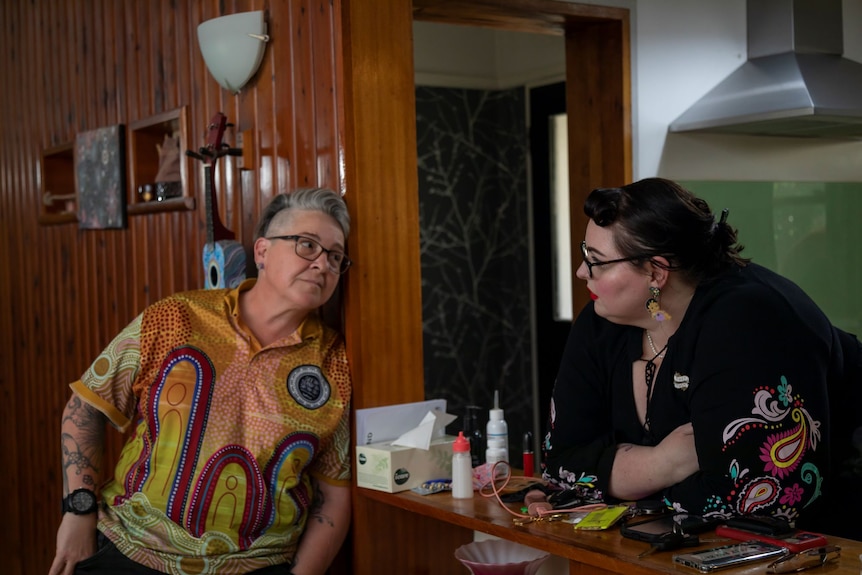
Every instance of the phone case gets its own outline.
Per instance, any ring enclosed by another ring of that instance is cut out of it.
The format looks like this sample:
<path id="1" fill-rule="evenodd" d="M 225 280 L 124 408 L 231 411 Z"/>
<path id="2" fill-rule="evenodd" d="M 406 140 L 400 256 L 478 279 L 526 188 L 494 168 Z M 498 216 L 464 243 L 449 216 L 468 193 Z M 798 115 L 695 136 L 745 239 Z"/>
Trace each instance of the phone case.
<path id="1" fill-rule="evenodd" d="M 739 529 L 765 535 L 780 536 L 794 532 L 795 530 L 788 521 L 776 517 L 751 515 L 728 518 L 725 522 L 728 526 Z"/>
<path id="2" fill-rule="evenodd" d="M 655 516 L 646 520 L 633 523 L 622 524 L 620 532 L 623 537 L 653 543 L 660 541 L 663 536 L 674 532 L 674 523 L 671 515 L 664 516 Z"/>
<path id="3" fill-rule="evenodd" d="M 740 541 L 747 541 L 754 540 L 763 542 L 786 548 L 793 553 L 798 553 L 810 549 L 827 545 L 829 541 L 822 535 L 804 531 L 796 531 L 784 536 L 776 537 L 762 534 L 754 533 L 724 525 L 719 525 L 715 531 L 717 536 L 730 538 Z"/>
<path id="4" fill-rule="evenodd" d="M 772 558 L 776 558 L 788 554 L 788 549 L 766 543 L 755 541 L 728 545 L 715 548 L 673 555 L 672 562 L 696 569 L 703 573 L 709 573 L 722 569 L 736 566 L 746 563 L 766 560 Z"/>
<path id="5" fill-rule="evenodd" d="M 696 535 L 713 529 L 722 520 L 718 518 L 707 518 L 700 516 L 683 513 L 654 516 L 645 520 L 638 522 L 624 524 L 621 528 L 621 535 L 628 538 L 654 543 L 662 540 L 663 536 L 672 533 L 679 533 L 685 535 Z"/>

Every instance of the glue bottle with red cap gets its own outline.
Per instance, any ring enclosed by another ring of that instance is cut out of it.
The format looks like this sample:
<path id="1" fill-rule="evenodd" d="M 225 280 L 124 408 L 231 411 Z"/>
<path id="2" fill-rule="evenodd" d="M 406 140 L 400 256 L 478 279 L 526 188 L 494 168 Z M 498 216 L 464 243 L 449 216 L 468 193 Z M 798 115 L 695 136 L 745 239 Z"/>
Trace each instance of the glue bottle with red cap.
<path id="1" fill-rule="evenodd" d="M 461 430 L 453 445 L 452 468 L 452 481 L 451 485 L 452 497 L 456 499 L 467 499 L 473 497 L 472 473 L 472 460 L 470 452 L 470 443 Z"/>

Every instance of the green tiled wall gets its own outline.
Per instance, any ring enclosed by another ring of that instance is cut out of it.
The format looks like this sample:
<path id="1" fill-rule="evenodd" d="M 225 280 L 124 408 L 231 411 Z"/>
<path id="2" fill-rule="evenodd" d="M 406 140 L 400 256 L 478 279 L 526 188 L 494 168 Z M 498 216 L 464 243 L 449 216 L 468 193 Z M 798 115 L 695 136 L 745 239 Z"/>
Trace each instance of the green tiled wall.
<path id="1" fill-rule="evenodd" d="M 746 246 L 743 255 L 795 281 L 815 300 L 836 326 L 862 336 L 862 183 L 736 182 L 688 181 L 681 183 L 709 203 L 715 214 L 725 207 L 730 209 L 728 223 L 738 229 L 739 241 Z"/>

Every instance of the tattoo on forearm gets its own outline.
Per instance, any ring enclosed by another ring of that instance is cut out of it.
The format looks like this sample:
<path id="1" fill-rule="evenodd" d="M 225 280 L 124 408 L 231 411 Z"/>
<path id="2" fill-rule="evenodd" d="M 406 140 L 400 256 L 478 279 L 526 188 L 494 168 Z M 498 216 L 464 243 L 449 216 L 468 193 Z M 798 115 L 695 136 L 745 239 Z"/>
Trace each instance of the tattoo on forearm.
<path id="1" fill-rule="evenodd" d="M 102 464 L 105 418 L 100 412 L 82 401 L 76 395 L 69 402 L 62 424 L 65 429 L 61 435 L 62 462 L 64 486 L 68 486 L 69 469 L 75 469 L 75 475 L 81 475 L 85 485 L 94 486 Z"/>
<path id="2" fill-rule="evenodd" d="M 312 479 L 314 494 L 314 500 L 311 508 L 310 509 L 310 519 L 313 519 L 321 524 L 328 524 L 331 528 L 335 526 L 334 522 L 331 517 L 322 512 L 322 508 L 325 502 L 325 497 L 316 480 Z"/>

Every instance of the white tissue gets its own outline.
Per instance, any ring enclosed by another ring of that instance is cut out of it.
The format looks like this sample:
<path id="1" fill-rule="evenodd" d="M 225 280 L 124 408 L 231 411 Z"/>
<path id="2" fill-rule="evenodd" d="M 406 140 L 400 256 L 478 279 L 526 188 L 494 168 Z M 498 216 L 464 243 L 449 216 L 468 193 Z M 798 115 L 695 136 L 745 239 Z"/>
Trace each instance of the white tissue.
<path id="1" fill-rule="evenodd" d="M 445 413 L 438 415 L 431 411 L 428 411 L 418 426 L 404 433 L 391 443 L 394 445 L 417 448 L 425 450 L 429 449 L 433 438 L 443 436 L 445 427 L 456 419 L 456 415 Z"/>

